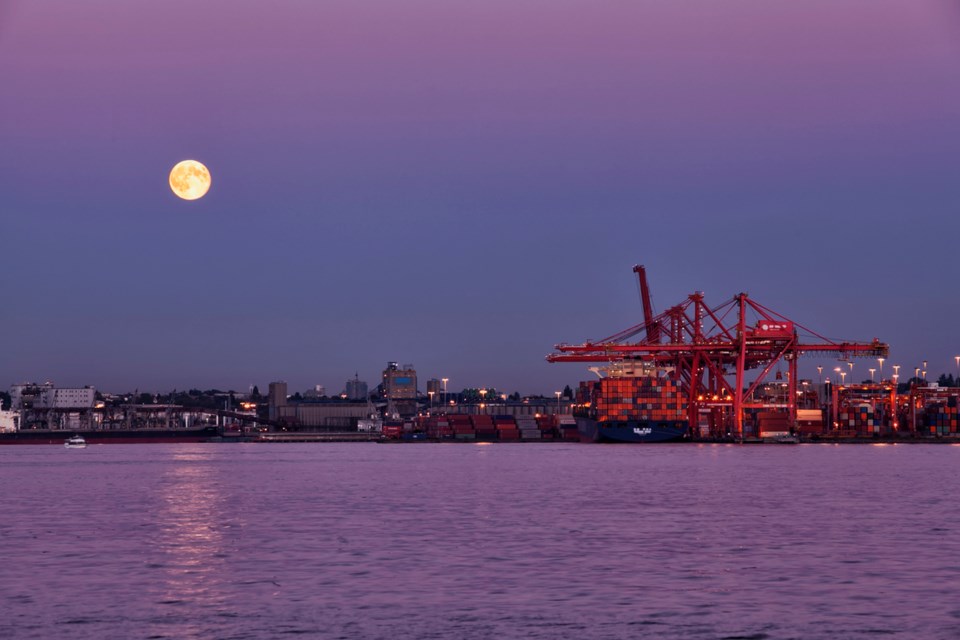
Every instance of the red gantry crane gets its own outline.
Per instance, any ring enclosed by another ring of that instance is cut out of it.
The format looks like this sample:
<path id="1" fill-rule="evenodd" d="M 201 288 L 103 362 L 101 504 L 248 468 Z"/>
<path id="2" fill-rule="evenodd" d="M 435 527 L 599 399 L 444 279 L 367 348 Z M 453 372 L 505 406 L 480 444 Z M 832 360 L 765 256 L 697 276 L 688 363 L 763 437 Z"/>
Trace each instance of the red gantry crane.
<path id="1" fill-rule="evenodd" d="M 562 343 L 555 346 L 556 352 L 547 356 L 548 362 L 593 362 L 610 364 L 639 361 L 672 371 L 685 396 L 691 428 L 695 430 L 702 409 L 719 410 L 737 438 L 743 438 L 745 409 L 775 408 L 788 410 L 790 424 L 796 424 L 797 408 L 797 359 L 804 354 L 817 354 L 847 360 L 856 357 L 887 357 L 889 346 L 875 339 L 870 342 L 838 342 L 829 339 L 750 299 L 746 293 L 740 293 L 718 307 L 708 307 L 701 292 L 691 294 L 685 301 L 656 315 L 653 311 L 644 267 L 638 265 L 633 268 L 639 279 L 644 316 L 643 322 L 603 339 L 576 345 Z M 782 361 L 788 365 L 788 390 L 785 403 L 775 404 L 753 401 L 754 393 Z M 752 382 L 745 380 L 749 370 L 760 370 Z M 801 341 L 798 330 L 805 332 L 807 339 Z"/>

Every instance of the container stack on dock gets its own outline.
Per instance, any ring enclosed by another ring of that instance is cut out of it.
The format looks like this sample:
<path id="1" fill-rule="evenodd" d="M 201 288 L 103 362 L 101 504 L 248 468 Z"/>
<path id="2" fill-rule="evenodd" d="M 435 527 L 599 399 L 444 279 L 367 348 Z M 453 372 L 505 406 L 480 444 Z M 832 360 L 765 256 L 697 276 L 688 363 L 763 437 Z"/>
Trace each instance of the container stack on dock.
<path id="1" fill-rule="evenodd" d="M 490 415 L 481 414 L 469 416 L 476 435 L 476 439 L 484 441 L 491 441 L 496 439 L 497 431 L 494 424 L 493 417 Z"/>
<path id="2" fill-rule="evenodd" d="M 846 437 L 867 436 L 871 436 L 880 432 L 880 428 L 878 423 L 875 418 L 874 406 L 866 403 L 855 406 L 848 407 L 839 413 L 839 429 L 840 435 Z"/>
<path id="3" fill-rule="evenodd" d="M 956 435 L 958 432 L 958 408 L 955 401 L 945 405 L 941 404 L 929 406 L 925 413 L 925 424 L 927 432 L 931 435 L 941 437 L 951 435 Z"/>
<path id="4" fill-rule="evenodd" d="M 399 439 L 402 437 L 404 424 L 402 421 L 384 421 L 382 428 L 383 437 L 390 439 Z"/>
<path id="5" fill-rule="evenodd" d="M 448 417 L 444 415 L 438 416 L 428 416 L 417 419 L 417 428 L 425 433 L 428 439 L 449 439 L 453 437 L 453 430 Z"/>
<path id="6" fill-rule="evenodd" d="M 567 441 L 579 441 L 580 438 L 575 419 L 572 415 L 561 415 L 559 418 L 558 430 L 560 439 Z"/>
<path id="7" fill-rule="evenodd" d="M 757 424 L 758 432 L 760 437 L 771 437 L 790 433 L 790 418 L 788 413 L 784 411 L 762 411 L 757 413 Z"/>
<path id="8" fill-rule="evenodd" d="M 558 417 L 554 415 L 541 415 L 536 418 L 537 424 L 540 431 L 540 440 L 554 440 L 557 432 Z"/>
<path id="9" fill-rule="evenodd" d="M 420 439 L 441 440 L 493 441 L 507 442 L 556 440 L 566 433 L 565 440 L 578 440 L 575 421 L 571 416 L 565 416 L 562 420 L 552 415 L 534 416 L 445 414 L 445 415 L 420 416 L 414 422 L 386 421 L 383 426 L 383 438 L 390 440 L 416 440 Z"/>
<path id="10" fill-rule="evenodd" d="M 518 441 L 520 438 L 520 432 L 518 428 L 517 423 L 512 416 L 499 416 L 494 419 L 494 423 L 497 431 L 497 438 L 501 441 Z"/>
<path id="11" fill-rule="evenodd" d="M 797 432 L 802 436 L 822 435 L 824 431 L 823 412 L 821 409 L 797 409 Z"/>
<path id="12" fill-rule="evenodd" d="M 448 416 L 453 433 L 454 440 L 476 440 L 476 433 L 470 419 L 470 416 L 453 414 Z"/>
<path id="13" fill-rule="evenodd" d="M 536 418 L 532 416 L 517 416 L 516 421 L 521 440 L 541 440 L 541 432 Z"/>

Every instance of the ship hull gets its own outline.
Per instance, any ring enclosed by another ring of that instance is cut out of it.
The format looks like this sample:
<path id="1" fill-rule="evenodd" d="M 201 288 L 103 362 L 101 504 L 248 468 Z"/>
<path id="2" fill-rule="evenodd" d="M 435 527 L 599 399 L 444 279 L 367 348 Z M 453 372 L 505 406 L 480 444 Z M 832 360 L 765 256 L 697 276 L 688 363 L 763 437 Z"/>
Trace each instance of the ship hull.
<path id="1" fill-rule="evenodd" d="M 581 440 L 587 442 L 630 443 L 640 443 L 673 442 L 685 439 L 689 432 L 689 424 L 685 421 L 673 421 L 667 422 L 643 420 L 601 421 L 577 416 L 576 421 Z"/>
<path id="2" fill-rule="evenodd" d="M 207 427 L 199 429 L 136 429 L 112 430 L 28 430 L 0 433 L 0 445 L 24 445 L 53 444 L 62 446 L 67 438 L 76 435 L 81 435 L 88 445 L 95 444 L 128 444 L 205 442 L 216 441 L 221 435 L 219 427 Z"/>

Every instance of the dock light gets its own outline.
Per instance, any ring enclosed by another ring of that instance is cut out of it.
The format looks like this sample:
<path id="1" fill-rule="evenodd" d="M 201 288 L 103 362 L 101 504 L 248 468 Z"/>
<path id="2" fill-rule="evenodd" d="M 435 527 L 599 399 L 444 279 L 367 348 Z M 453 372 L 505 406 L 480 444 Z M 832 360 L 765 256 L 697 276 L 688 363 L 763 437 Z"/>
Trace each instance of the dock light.
<path id="1" fill-rule="evenodd" d="M 823 379 L 822 375 L 823 367 L 821 366 L 817 366 L 819 381 L 820 384 L 823 384 Z"/>
<path id="2" fill-rule="evenodd" d="M 874 368 L 869 368 L 868 370 L 870 373 L 871 380 L 871 384 L 875 383 L 874 382 L 874 374 L 876 371 L 876 369 Z"/>
<path id="3" fill-rule="evenodd" d="M 883 364 L 886 358 L 880 357 L 878 359 L 880 376 L 881 382 L 883 379 L 883 374 L 882 372 L 883 368 Z"/>

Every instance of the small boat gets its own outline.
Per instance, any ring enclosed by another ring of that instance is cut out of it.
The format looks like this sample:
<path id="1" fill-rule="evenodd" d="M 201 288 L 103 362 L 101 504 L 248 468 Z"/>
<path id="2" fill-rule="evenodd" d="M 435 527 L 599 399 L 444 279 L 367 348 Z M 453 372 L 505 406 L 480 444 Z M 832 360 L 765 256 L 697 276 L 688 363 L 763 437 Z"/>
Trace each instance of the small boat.
<path id="1" fill-rule="evenodd" d="M 64 446 L 69 449 L 72 448 L 86 448 L 87 444 L 85 440 L 82 436 L 78 435 L 74 435 L 65 441 Z"/>

